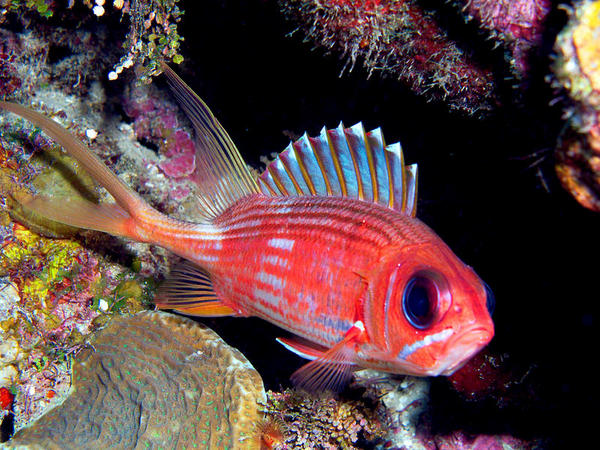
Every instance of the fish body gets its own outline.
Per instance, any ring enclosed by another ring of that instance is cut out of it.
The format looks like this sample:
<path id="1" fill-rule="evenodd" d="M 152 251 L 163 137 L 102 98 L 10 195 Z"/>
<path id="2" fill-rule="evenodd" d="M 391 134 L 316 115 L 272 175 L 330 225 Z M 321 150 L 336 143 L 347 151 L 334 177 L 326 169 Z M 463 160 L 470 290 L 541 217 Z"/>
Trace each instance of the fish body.
<path id="1" fill-rule="evenodd" d="M 46 117 L 17 105 L 0 102 L 0 106 L 35 122 L 69 151 L 115 198 L 116 204 L 98 205 L 87 202 L 56 202 L 45 198 L 20 196 L 20 203 L 51 219 L 163 246 L 187 261 L 174 270 L 157 295 L 156 306 L 202 316 L 257 316 L 293 333 L 296 338 L 280 338 L 281 344 L 311 361 L 293 375 L 295 382 L 311 390 L 338 389 L 347 382 L 354 368 L 365 367 L 395 373 L 418 375 L 451 374 L 493 338 L 493 324 L 488 310 L 491 293 L 471 268 L 462 263 L 431 229 L 414 217 L 416 206 L 416 166 L 404 166 L 400 145 L 386 146 L 378 130 L 366 134 L 361 125 L 346 129 L 324 130 L 318 138 L 303 137 L 281 154 L 258 179 L 251 177 L 232 142 L 205 105 L 170 69 L 164 67 L 176 94 L 193 123 L 199 140 L 198 158 L 201 174 L 199 203 L 205 214 L 200 223 L 189 223 L 164 216 L 143 201 L 67 131 Z"/>

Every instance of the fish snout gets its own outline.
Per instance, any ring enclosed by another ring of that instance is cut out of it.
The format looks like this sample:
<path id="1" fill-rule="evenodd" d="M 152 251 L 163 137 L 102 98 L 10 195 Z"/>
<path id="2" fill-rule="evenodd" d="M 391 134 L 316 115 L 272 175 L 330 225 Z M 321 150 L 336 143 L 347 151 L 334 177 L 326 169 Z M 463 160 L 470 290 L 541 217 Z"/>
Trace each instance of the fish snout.
<path id="1" fill-rule="evenodd" d="M 450 375 L 460 368 L 473 356 L 477 353 L 490 342 L 494 334 L 493 329 L 480 325 L 476 325 L 453 335 L 448 341 L 444 349 L 445 358 L 441 366 L 441 375 Z"/>

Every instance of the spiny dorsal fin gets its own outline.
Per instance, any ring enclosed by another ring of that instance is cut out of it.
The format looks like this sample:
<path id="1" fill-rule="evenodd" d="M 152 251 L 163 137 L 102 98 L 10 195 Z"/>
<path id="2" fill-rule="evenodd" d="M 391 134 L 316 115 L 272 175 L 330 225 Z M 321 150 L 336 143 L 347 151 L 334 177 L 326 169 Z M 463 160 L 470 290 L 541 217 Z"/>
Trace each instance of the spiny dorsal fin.
<path id="1" fill-rule="evenodd" d="M 237 148 L 225 130 L 214 116 L 208 107 L 176 73 L 163 63 L 162 68 L 175 95 L 194 127 L 197 141 L 196 154 L 197 174 L 200 204 L 207 220 L 213 219 L 238 200 L 246 195 L 254 193 L 260 193 L 256 180 L 250 173 Z"/>
<path id="2" fill-rule="evenodd" d="M 341 123 L 337 128 L 329 130 L 323 128 L 318 137 L 302 136 L 299 140 L 289 145 L 267 168 L 259 177 L 259 185 L 262 192 L 267 195 L 300 196 L 308 195 L 339 196 L 354 198 L 376 203 L 412 216 L 416 216 L 417 180 L 417 164 L 405 166 L 401 146 L 399 142 L 386 146 L 380 127 L 367 133 L 361 122 L 350 128 L 345 128 Z"/>

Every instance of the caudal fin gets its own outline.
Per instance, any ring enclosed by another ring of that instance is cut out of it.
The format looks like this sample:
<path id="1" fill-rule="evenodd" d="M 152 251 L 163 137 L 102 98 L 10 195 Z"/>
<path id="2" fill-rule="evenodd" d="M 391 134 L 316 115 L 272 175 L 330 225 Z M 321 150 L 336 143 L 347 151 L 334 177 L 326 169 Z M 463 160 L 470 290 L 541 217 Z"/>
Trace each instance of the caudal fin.
<path id="1" fill-rule="evenodd" d="M 49 219 L 69 225 L 82 228 L 92 229 L 126 237 L 138 238 L 135 231 L 135 219 L 140 216 L 146 216 L 159 213 L 151 208 L 144 200 L 128 187 L 73 134 L 56 122 L 37 112 L 17 104 L 0 101 L 0 108 L 18 115 L 32 122 L 58 143 L 73 157 L 80 163 L 83 168 L 115 198 L 116 203 L 98 204 L 82 199 L 59 199 L 40 196 L 34 196 L 20 192 L 11 193 L 12 197 L 25 207 Z"/>

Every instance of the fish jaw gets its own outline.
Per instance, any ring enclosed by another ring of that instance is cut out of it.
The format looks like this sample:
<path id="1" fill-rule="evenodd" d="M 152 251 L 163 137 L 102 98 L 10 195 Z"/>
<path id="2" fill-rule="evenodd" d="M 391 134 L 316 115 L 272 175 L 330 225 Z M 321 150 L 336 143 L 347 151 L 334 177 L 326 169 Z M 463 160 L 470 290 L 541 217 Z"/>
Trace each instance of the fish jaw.
<path id="1" fill-rule="evenodd" d="M 476 325 L 470 328 L 452 336 L 447 342 L 445 350 L 446 355 L 440 362 L 438 366 L 438 374 L 447 376 L 452 375 L 455 371 L 459 369 L 469 360 L 486 346 L 491 340 L 493 336 L 493 329 L 479 325 Z"/>

